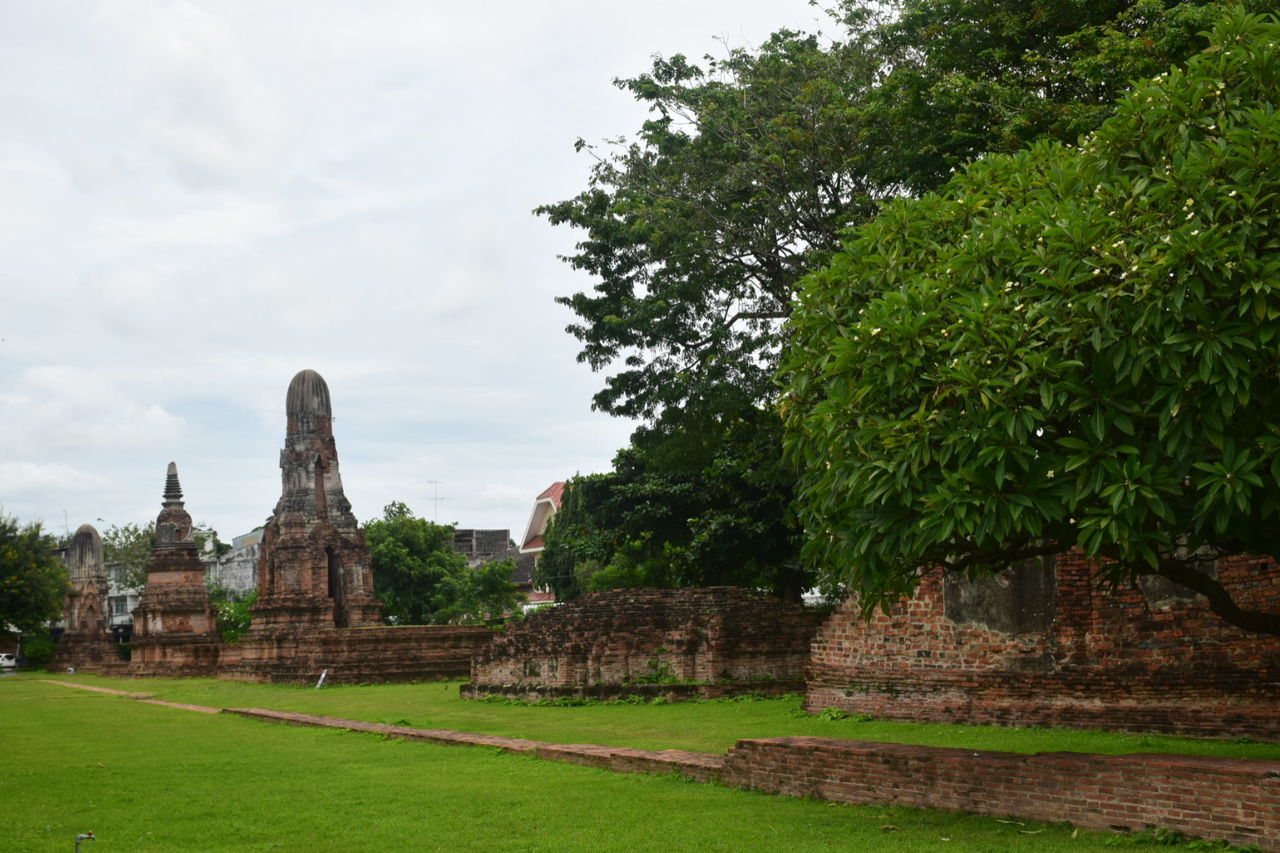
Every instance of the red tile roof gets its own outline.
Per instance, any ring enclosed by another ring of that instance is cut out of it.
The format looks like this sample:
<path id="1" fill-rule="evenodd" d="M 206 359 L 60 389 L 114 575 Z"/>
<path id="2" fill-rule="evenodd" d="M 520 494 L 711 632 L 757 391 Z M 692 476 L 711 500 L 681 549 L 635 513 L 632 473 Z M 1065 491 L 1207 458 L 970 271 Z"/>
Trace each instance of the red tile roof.
<path id="1" fill-rule="evenodd" d="M 558 480 L 537 496 L 536 500 L 541 500 L 545 498 L 550 498 L 553 505 L 558 509 L 561 507 L 565 483 Z"/>

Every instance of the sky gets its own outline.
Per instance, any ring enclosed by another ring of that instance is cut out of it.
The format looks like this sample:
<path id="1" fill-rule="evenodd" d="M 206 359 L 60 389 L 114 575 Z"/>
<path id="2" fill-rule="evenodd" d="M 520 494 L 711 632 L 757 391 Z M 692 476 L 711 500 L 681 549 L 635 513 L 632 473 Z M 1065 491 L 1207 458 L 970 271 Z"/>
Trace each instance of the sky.
<path id="1" fill-rule="evenodd" d="M 525 530 L 536 495 L 555 480 L 607 469 L 635 425 L 590 409 L 604 378 L 576 361 L 577 341 L 563 330 L 574 316 L 553 298 L 591 288 L 593 280 L 559 260 L 581 235 L 530 214 L 535 205 L 567 199 L 585 188 L 592 160 L 572 144 L 634 134 L 646 112 L 611 81 L 645 72 L 654 55 L 723 56 L 728 47 L 754 47 L 780 27 L 813 31 L 827 22 L 806 0 L 652 0 L 644 4 L 573 0 L 530 2 L 171 0 L 0 0 L 0 413 L 0 514 L 43 523 L 50 532 L 147 522 L 159 513 L 167 462 L 177 462 L 188 512 L 227 541 L 264 523 L 279 496 L 286 388 L 298 370 L 315 369 L 329 382 L 342 478 L 357 519 L 377 518 L 386 504 L 401 500 L 423 517 L 466 527 Z"/>

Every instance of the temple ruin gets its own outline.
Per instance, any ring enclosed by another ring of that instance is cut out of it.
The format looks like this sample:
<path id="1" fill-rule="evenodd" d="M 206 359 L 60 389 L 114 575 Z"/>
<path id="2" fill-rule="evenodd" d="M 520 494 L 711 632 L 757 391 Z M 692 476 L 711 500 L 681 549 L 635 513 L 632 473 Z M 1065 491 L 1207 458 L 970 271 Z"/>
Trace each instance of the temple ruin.
<path id="1" fill-rule="evenodd" d="M 1148 577 L 1136 586 L 1110 590 L 1099 587 L 1099 566 L 1074 551 L 1011 568 L 993 578 L 974 582 L 933 571 L 924 575 L 916 596 L 864 621 L 857 600 L 847 600 L 819 630 L 813 644 L 805 706 L 810 712 L 832 707 L 851 713 L 913 721 L 1092 728 L 1279 740 L 1280 732 L 1280 638 L 1242 631 L 1212 614 L 1203 598 L 1162 578 Z M 1271 557 L 1231 556 L 1206 565 L 1245 607 L 1270 608 L 1280 597 L 1280 565 Z"/>
<path id="2" fill-rule="evenodd" d="M 593 592 L 559 606 L 538 611 L 510 625 L 472 660 L 471 683 L 463 686 L 463 695 L 472 698 L 500 695 L 532 701 L 565 696 L 580 697 L 661 696 L 669 700 L 757 693 L 773 695 L 804 690 L 803 671 L 809 657 L 810 642 L 827 611 L 790 604 L 761 592 L 733 587 L 674 589 L 622 589 Z"/>
<path id="3" fill-rule="evenodd" d="M 324 379 L 313 370 L 303 370 L 293 378 L 286 396 L 287 426 L 285 444 L 280 457 L 283 491 L 264 533 L 259 575 L 259 599 L 253 609 L 252 633 L 263 636 L 279 629 L 289 632 L 302 628 L 344 628 L 379 624 L 381 604 L 375 596 L 368 548 L 343 489 L 332 425 L 330 394 Z"/>
<path id="4" fill-rule="evenodd" d="M 106 619 L 107 582 L 101 538 L 94 526 L 86 524 L 78 528 L 63 553 L 63 560 L 68 569 L 70 588 L 63 609 L 63 631 L 50 667 L 55 669 L 78 668 L 94 669 L 115 664 L 120 661 Z"/>
<path id="5" fill-rule="evenodd" d="M 240 643 L 224 645 L 219 677 L 254 681 L 305 682 L 327 673 L 328 682 L 340 683 L 425 680 L 466 676 L 471 656 L 491 640 L 492 633 L 485 627 L 443 626 L 390 627 L 379 624 L 382 606 L 376 595 L 367 544 L 344 492 L 332 424 L 330 392 L 325 380 L 313 370 L 303 370 L 293 378 L 286 395 L 286 437 L 280 460 L 283 492 L 264 531 L 258 573 L 259 599 L 253 607 L 251 627 Z"/>
<path id="6" fill-rule="evenodd" d="M 168 466 L 162 508 L 155 525 L 155 539 L 145 587 L 139 605 L 135 610 L 130 670 L 137 675 L 212 675 L 218 665 L 220 637 L 204 579 L 204 568 L 193 533 L 191 516 L 185 510 L 176 464 L 171 461 Z"/>

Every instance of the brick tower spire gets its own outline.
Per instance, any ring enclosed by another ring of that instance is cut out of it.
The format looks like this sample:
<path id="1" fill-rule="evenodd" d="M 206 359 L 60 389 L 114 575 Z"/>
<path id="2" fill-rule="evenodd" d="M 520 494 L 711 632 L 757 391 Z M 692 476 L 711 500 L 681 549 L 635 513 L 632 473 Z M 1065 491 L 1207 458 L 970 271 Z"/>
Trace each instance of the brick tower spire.
<path id="1" fill-rule="evenodd" d="M 155 524 L 155 539 L 142 598 L 134 613 L 131 670 L 139 675 L 190 675 L 211 674 L 217 662 L 220 637 L 204 579 L 204 569 L 194 537 L 191 517 L 185 509 L 176 464 L 171 461 L 167 467 L 162 507 Z"/>
<path id="2" fill-rule="evenodd" d="M 382 607 L 374 595 L 368 548 L 343 489 L 333 432 L 330 393 L 325 380 L 313 370 L 303 370 L 292 379 L 286 397 L 287 434 L 280 458 L 283 491 L 265 531 L 259 567 L 259 601 L 255 604 L 252 630 L 259 631 L 289 626 L 340 627 L 378 624 Z"/>

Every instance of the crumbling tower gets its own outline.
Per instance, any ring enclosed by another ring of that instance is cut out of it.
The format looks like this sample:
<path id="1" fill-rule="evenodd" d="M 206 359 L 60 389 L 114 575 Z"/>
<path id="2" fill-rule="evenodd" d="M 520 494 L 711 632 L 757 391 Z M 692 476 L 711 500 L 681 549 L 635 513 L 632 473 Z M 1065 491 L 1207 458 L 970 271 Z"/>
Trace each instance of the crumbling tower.
<path id="1" fill-rule="evenodd" d="M 162 508 L 155 525 L 155 539 L 145 587 L 139 605 L 134 612 L 134 629 L 132 641 L 131 669 L 138 674 L 157 675 L 169 674 L 184 675 L 209 674 L 217 664 L 220 639 L 204 579 L 204 569 L 193 534 L 192 519 L 185 510 L 175 462 L 168 465 Z"/>
<path id="2" fill-rule="evenodd" d="M 375 596 L 368 547 L 343 490 L 332 426 L 330 395 L 325 380 L 313 370 L 303 370 L 292 379 L 286 397 L 287 423 L 285 445 L 281 453 L 282 494 L 265 529 L 259 568 L 259 599 L 253 608 L 252 633 L 277 633 L 295 628 L 344 628 L 379 624 L 382 607 Z"/>
<path id="3" fill-rule="evenodd" d="M 98 531 L 91 525 L 80 525 L 63 554 L 63 560 L 68 569 L 70 588 L 63 609 L 63 633 L 50 668 L 83 667 L 118 661 L 107 623 L 106 606 L 108 587 L 104 564 L 103 547 Z"/>

